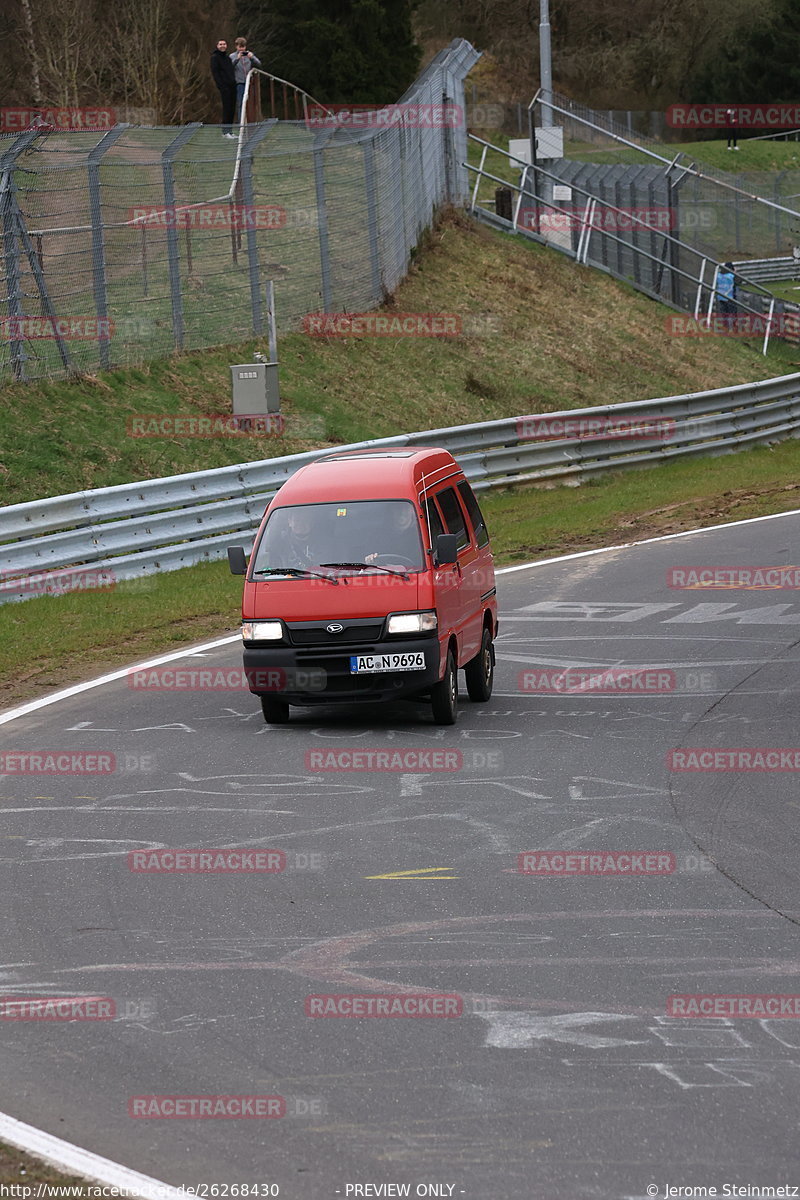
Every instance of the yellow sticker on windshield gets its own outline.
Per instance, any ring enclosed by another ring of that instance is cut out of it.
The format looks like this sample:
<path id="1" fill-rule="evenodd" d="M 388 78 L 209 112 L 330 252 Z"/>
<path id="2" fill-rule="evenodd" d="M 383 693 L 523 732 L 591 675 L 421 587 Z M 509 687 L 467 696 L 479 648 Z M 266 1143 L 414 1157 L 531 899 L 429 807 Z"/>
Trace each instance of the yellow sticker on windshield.
<path id="1" fill-rule="evenodd" d="M 347 509 L 345 508 L 338 508 L 337 511 L 337 517 L 344 516 L 348 515 L 347 514 Z"/>

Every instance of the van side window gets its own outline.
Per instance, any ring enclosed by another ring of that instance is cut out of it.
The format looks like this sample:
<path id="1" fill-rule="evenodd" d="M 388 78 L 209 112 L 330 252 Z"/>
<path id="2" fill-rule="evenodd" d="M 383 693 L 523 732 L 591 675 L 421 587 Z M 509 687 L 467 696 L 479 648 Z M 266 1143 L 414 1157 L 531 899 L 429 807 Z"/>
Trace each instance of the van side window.
<path id="1" fill-rule="evenodd" d="M 489 534 L 481 510 L 470 484 L 465 480 L 458 485 L 458 489 L 474 529 L 478 547 L 483 547 L 489 543 Z"/>
<path id="2" fill-rule="evenodd" d="M 430 527 L 432 543 L 432 548 L 435 547 L 437 535 L 445 533 L 444 525 L 438 510 L 433 500 L 430 498 L 425 501 L 426 519 L 426 524 Z"/>
<path id="3" fill-rule="evenodd" d="M 466 527 L 463 512 L 453 488 L 447 488 L 437 494 L 437 499 L 440 505 L 449 532 L 456 535 L 457 541 L 457 547 L 460 551 L 469 544 L 470 539 Z"/>

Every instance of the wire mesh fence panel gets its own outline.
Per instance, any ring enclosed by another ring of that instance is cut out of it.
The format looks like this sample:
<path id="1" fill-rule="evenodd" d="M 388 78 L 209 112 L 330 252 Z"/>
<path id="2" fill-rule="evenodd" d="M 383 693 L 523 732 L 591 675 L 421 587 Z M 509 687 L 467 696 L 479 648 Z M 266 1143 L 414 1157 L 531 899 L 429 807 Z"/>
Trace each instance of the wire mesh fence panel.
<path id="1" fill-rule="evenodd" d="M 466 197 L 464 79 L 479 56 L 468 43 L 458 39 L 436 57 L 400 101 L 350 127 L 343 122 L 311 119 L 294 92 L 284 115 L 261 94 L 268 120 L 240 126 L 237 138 L 224 138 L 218 126 L 191 125 L 161 128 L 118 125 L 105 133 L 32 131 L 0 138 L 0 382 L 24 381 L 132 364 L 179 350 L 234 343 L 265 332 L 266 282 L 273 281 L 279 329 L 297 329 L 307 313 L 369 310 L 381 303 L 405 275 L 412 251 L 439 206 Z M 446 126 L 454 111 L 460 115 L 461 130 Z"/>

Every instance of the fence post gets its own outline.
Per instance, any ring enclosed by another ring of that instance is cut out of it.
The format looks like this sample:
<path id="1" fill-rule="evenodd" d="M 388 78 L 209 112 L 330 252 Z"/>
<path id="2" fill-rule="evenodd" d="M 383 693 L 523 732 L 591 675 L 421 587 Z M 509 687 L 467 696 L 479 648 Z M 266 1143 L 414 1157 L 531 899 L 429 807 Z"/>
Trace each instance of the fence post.
<path id="1" fill-rule="evenodd" d="M 108 369 L 110 365 L 106 279 L 105 249 L 100 182 L 100 160 L 130 126 L 126 124 L 118 124 L 104 135 L 89 153 L 87 160 L 87 178 L 92 241 L 92 267 L 95 310 L 98 318 L 98 349 L 101 368 Z"/>
<path id="2" fill-rule="evenodd" d="M 8 309 L 12 321 L 8 338 L 13 376 L 19 382 L 28 381 L 25 366 L 27 358 L 23 339 L 18 336 L 19 328 L 14 325 L 24 316 L 20 266 L 20 252 L 17 238 L 16 219 L 17 206 L 13 173 L 17 157 L 34 142 L 39 134 L 37 130 L 29 130 L 13 141 L 11 145 L 0 154 L 0 214 L 2 218 L 3 251 Z"/>
<path id="3" fill-rule="evenodd" d="M 27 358 L 23 341 L 19 334 L 19 319 L 23 316 L 22 295 L 20 280 L 20 256 L 14 218 L 14 199 L 11 180 L 11 169 L 5 169 L 0 178 L 0 207 L 2 214 L 4 272 L 5 276 L 9 320 L 7 337 L 14 380 L 25 382 L 27 378 L 25 364 Z"/>
<path id="4" fill-rule="evenodd" d="M 202 123 L 194 122 L 184 127 L 181 131 L 164 149 L 161 156 L 165 208 L 167 213 L 166 232 L 173 329 L 173 335 L 176 349 L 183 349 L 184 339 L 183 306 L 181 288 L 178 232 L 174 218 L 175 214 L 175 195 L 173 162 L 178 151 L 194 134 Z"/>
<path id="5" fill-rule="evenodd" d="M 252 175 L 253 153 L 256 146 L 270 131 L 276 123 L 276 118 L 262 123 L 255 129 L 243 148 L 241 158 L 241 177 L 245 214 L 245 227 L 247 239 L 247 248 L 253 331 L 257 334 L 263 333 L 263 321 L 258 252 L 257 229 L 254 223 L 254 195 Z"/>
<path id="6" fill-rule="evenodd" d="M 370 250 L 370 261 L 373 295 L 378 301 L 383 301 L 380 265 L 380 251 L 378 225 L 377 192 L 373 140 L 363 142 L 364 165 L 367 207 L 368 231 Z"/>
<path id="7" fill-rule="evenodd" d="M 324 163 L 322 146 L 316 143 L 313 149 L 319 242 L 323 311 L 327 313 L 331 311 L 332 299 L 329 241 L 326 198 L 325 193 Z"/>
<path id="8" fill-rule="evenodd" d="M 781 249 L 781 212 L 780 208 L 776 208 L 775 212 L 776 234 L 776 252 L 779 256 Z M 776 204 L 780 204 L 780 182 L 785 172 L 780 172 L 776 178 L 774 186 L 774 199 Z"/>
<path id="9" fill-rule="evenodd" d="M 444 181 L 445 199 L 448 204 L 453 202 L 457 194 L 455 174 L 456 166 L 456 156 L 454 150 L 454 142 L 453 131 L 446 118 L 442 123 L 444 172 Z M 444 118 L 449 114 L 450 102 L 446 91 L 441 92 L 441 113 Z"/>

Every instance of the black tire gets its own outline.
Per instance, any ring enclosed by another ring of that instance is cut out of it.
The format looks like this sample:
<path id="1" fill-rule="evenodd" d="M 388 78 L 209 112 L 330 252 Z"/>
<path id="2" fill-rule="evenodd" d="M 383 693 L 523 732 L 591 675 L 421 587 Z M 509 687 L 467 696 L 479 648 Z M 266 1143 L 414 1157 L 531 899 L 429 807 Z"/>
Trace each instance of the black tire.
<path id="1" fill-rule="evenodd" d="M 446 667 L 443 679 L 431 688 L 431 700 L 434 722 L 438 725 L 452 725 L 456 722 L 458 710 L 458 680 L 455 662 L 452 651 L 448 651 Z"/>
<path id="2" fill-rule="evenodd" d="M 260 698 L 264 720 L 269 724 L 287 724 L 290 718 L 288 702 L 273 696 L 262 695 Z"/>
<path id="3" fill-rule="evenodd" d="M 472 702 L 485 702 L 490 699 L 493 687 L 494 658 L 491 633 L 488 627 L 484 627 L 480 652 L 465 666 L 465 677 L 468 695 Z"/>

